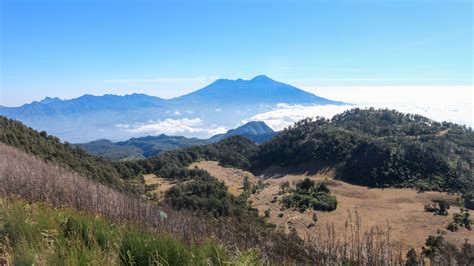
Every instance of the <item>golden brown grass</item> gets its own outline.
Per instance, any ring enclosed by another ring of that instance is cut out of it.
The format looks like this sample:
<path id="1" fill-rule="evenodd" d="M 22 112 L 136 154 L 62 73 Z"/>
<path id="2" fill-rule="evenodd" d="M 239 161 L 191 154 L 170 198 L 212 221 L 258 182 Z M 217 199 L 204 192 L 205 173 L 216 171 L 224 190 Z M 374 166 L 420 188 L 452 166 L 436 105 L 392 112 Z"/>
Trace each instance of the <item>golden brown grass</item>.
<path id="1" fill-rule="evenodd" d="M 322 174 L 306 175 L 295 175 L 287 174 L 279 178 L 272 178 L 264 180 L 270 185 L 256 194 L 252 194 L 250 198 L 252 204 L 262 215 L 265 210 L 270 209 L 270 215 L 269 220 L 274 223 L 280 228 L 288 232 L 294 227 L 300 236 L 308 240 L 323 235 L 328 235 L 328 225 L 336 240 L 343 242 L 347 234 L 347 220 L 354 220 L 355 212 L 360 219 L 358 223 L 361 232 L 372 232 L 376 235 L 390 227 L 390 238 L 392 242 L 401 244 L 404 250 L 411 246 L 418 249 L 423 246 L 426 239 L 429 235 L 436 235 L 438 229 L 444 229 L 452 220 L 452 214 L 459 212 L 459 207 L 451 206 L 448 216 L 435 216 L 430 213 L 424 212 L 424 205 L 435 199 L 444 199 L 455 204 L 459 196 L 445 193 L 433 192 L 418 193 L 412 189 L 398 189 L 394 188 L 382 189 L 374 189 L 353 185 L 340 181 L 332 181 L 329 187 L 332 193 L 338 198 L 338 208 L 332 212 L 317 212 L 318 220 L 315 227 L 310 227 L 314 211 L 307 210 L 303 213 L 293 210 L 281 210 L 282 206 L 278 201 L 274 201 L 274 197 L 281 198 L 279 186 L 283 182 L 295 182 L 307 177 L 317 181 L 332 179 L 332 171 L 326 171 Z M 238 190 L 242 179 L 242 171 L 237 169 L 220 167 L 216 162 L 204 161 L 194 164 L 197 166 L 208 171 L 214 176 L 223 181 L 229 186 L 229 190 Z M 461 246 L 467 238 L 470 243 L 474 243 L 474 233 L 463 228 L 458 232 L 448 232 L 445 238 L 449 241 Z M 247 172 L 252 181 L 259 179 Z M 281 212 L 284 217 L 278 217 Z"/>

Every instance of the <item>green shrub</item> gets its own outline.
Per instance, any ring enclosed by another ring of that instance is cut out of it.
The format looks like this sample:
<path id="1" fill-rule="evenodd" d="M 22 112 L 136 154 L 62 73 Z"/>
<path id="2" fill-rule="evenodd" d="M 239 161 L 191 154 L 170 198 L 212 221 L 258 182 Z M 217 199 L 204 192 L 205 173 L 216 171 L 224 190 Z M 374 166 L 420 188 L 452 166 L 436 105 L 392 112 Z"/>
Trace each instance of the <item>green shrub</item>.
<path id="1" fill-rule="evenodd" d="M 292 193 L 294 194 L 284 196 L 282 200 L 283 205 L 287 208 L 292 208 L 297 209 L 303 213 L 308 207 L 314 210 L 325 211 L 334 211 L 337 207 L 337 201 L 336 197 L 322 192 L 315 192 L 317 193 L 312 193 L 308 195 L 304 194 Z"/>

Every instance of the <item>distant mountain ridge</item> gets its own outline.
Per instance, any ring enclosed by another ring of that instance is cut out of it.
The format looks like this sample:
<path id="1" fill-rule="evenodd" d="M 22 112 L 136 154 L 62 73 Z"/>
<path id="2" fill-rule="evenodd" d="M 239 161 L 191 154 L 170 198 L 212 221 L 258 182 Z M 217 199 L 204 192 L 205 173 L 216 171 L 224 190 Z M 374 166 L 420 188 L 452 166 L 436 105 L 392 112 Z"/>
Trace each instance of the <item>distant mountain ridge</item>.
<path id="1" fill-rule="evenodd" d="M 334 104 L 339 105 L 344 103 L 320 97 L 290 85 L 276 81 L 264 75 L 259 75 L 250 80 L 236 79 L 238 80 L 220 79 L 201 89 L 185 95 L 172 99 L 171 102 L 186 103 L 190 103 L 206 101 L 211 104 L 219 103 L 223 101 L 227 101 L 236 104 L 261 104 L 259 103 L 270 104 L 284 103 L 293 104 L 297 103 L 300 104 L 310 103 L 315 104 Z"/>
<path id="2" fill-rule="evenodd" d="M 163 134 L 156 136 L 149 136 L 134 138 L 128 140 L 115 143 L 109 140 L 102 139 L 86 143 L 75 144 L 91 154 L 112 160 L 126 160 L 143 159 L 149 157 L 158 155 L 163 152 L 176 149 L 199 145 L 204 145 L 216 142 L 232 136 L 239 135 L 247 138 L 258 144 L 263 143 L 278 134 L 262 121 L 251 121 L 239 127 L 230 130 L 224 134 L 219 134 L 207 139 L 189 138 L 181 136 L 170 136 Z"/>
<path id="3" fill-rule="evenodd" d="M 231 127 L 243 120 L 250 120 L 254 115 L 272 110 L 280 103 L 304 105 L 343 105 L 344 103 L 323 98 L 284 83 L 276 81 L 264 75 L 260 75 L 250 80 L 236 80 L 220 79 L 201 89 L 185 95 L 168 100 L 143 94 L 132 94 L 121 96 L 109 94 L 98 96 L 87 94 L 77 98 L 66 100 L 50 97 L 17 107 L 8 107 L 0 106 L 0 115 L 21 121 L 25 124 L 38 130 L 43 130 L 59 137 L 64 141 L 75 142 L 84 142 L 100 139 L 109 139 L 114 140 L 131 138 L 146 134 L 159 134 L 164 132 L 150 132 L 134 131 L 133 128 L 170 119 L 176 120 L 185 119 L 196 119 L 199 123 L 200 130 L 189 130 L 181 134 L 188 137 L 209 138 L 207 129 L 214 127 Z"/>

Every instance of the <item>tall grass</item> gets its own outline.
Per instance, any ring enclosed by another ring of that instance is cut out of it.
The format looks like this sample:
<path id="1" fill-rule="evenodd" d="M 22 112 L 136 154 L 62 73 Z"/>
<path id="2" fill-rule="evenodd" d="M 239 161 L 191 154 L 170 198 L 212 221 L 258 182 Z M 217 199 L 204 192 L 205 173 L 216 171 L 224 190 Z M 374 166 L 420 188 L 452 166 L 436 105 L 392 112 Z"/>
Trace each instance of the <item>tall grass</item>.
<path id="1" fill-rule="evenodd" d="M 47 265 L 114 265 L 118 264 L 129 265 L 203 265 L 209 263 L 213 265 L 220 265 L 232 262 L 234 258 L 230 256 L 226 249 L 210 240 L 198 245 L 190 245 L 168 235 L 153 233 L 133 225 L 125 225 L 113 224 L 100 217 L 95 217 L 78 212 L 69 208 L 54 208 L 48 204 L 40 203 L 31 204 L 20 200 L 9 199 L 0 201 L 0 215 L 1 221 L 0 238 L 4 244 L 2 245 L 3 257 L 7 261 L 11 261 L 16 265 L 30 265 L 34 264 Z"/>

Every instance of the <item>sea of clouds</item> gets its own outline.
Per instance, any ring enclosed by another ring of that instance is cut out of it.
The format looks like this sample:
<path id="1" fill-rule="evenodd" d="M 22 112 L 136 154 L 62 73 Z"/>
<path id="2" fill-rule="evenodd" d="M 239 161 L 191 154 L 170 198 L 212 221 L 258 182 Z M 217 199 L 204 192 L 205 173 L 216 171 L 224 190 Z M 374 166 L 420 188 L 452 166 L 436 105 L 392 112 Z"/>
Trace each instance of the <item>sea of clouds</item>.
<path id="1" fill-rule="evenodd" d="M 315 105 L 307 106 L 299 105 L 277 104 L 272 110 L 254 115 L 242 120 L 236 127 L 250 121 L 263 121 L 275 130 L 279 131 L 302 119 L 309 117 L 319 117 L 331 118 L 335 115 L 353 108 L 386 108 L 395 110 L 405 113 L 420 114 L 436 121 L 447 121 L 474 127 L 473 116 L 473 86 L 401 86 L 379 87 L 375 86 L 365 87 L 360 87 L 343 87 L 309 88 L 303 88 L 319 96 L 334 100 L 342 101 L 351 104 L 345 105 Z M 138 136 L 150 134 L 155 135 L 160 134 L 206 137 L 225 132 L 230 128 L 219 125 L 206 123 L 205 118 L 193 117 L 185 117 L 193 113 L 185 113 L 180 119 L 171 118 L 132 125 L 117 125 L 115 126 Z"/>
<path id="2" fill-rule="evenodd" d="M 316 105 L 310 106 L 279 104 L 271 111 L 255 115 L 241 122 L 243 123 L 254 120 L 264 121 L 275 130 L 280 130 L 304 118 L 320 116 L 330 118 L 337 114 L 353 108 L 384 108 L 393 109 L 405 113 L 419 114 L 437 121 L 447 121 L 474 127 L 473 114 L 473 86 L 398 86 L 382 87 L 372 86 L 370 87 L 339 87 L 317 88 L 305 88 L 306 90 L 320 96 L 345 102 L 352 104 L 343 106 L 331 105 Z"/>

